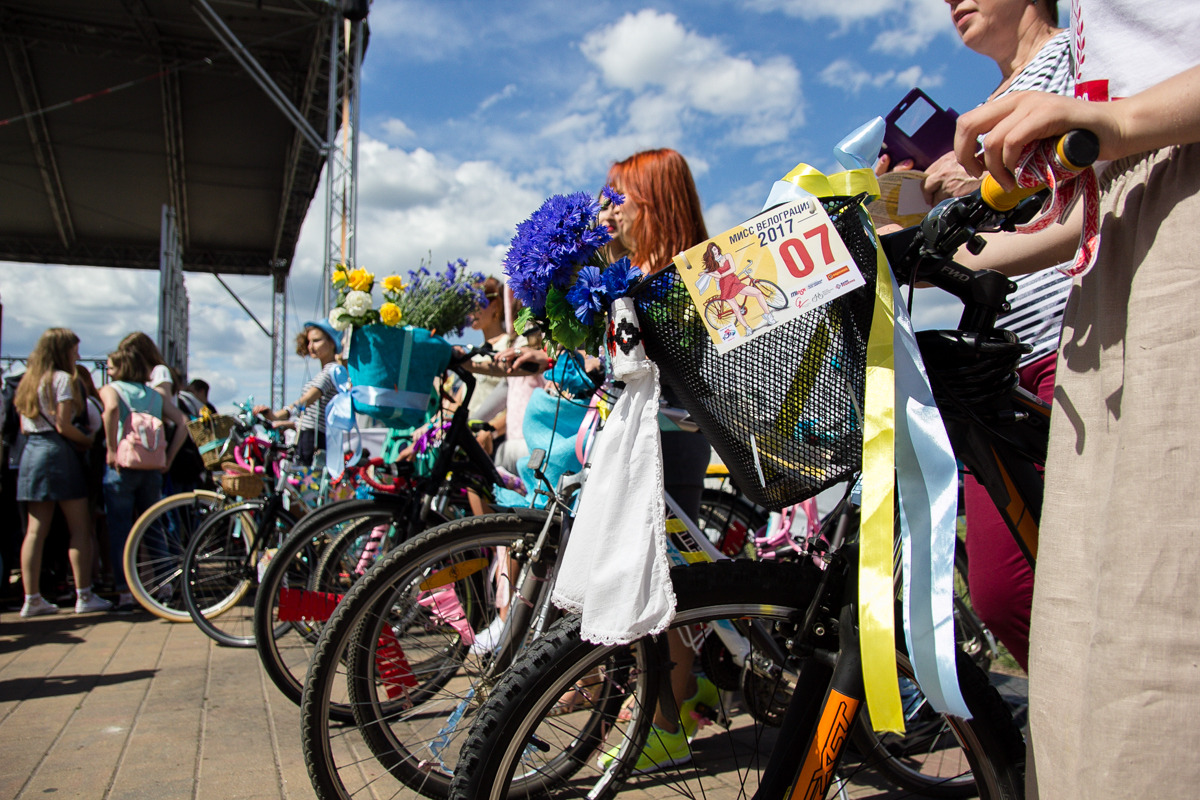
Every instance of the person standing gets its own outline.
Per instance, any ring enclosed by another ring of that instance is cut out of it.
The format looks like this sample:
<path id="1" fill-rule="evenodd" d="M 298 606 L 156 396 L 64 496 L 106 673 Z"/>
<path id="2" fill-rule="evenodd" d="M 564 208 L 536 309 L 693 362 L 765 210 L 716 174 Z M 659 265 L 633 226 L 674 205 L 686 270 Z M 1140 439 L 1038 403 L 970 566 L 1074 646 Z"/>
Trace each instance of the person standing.
<path id="1" fill-rule="evenodd" d="M 129 532 L 138 516 L 162 497 L 162 476 L 166 473 L 187 436 L 186 420 L 174 402 L 164 401 L 159 392 L 148 387 L 149 367 L 134 350 L 119 348 L 108 356 L 108 373 L 113 380 L 101 388 L 100 393 L 104 408 L 102 413 L 105 435 L 107 468 L 103 484 L 114 584 L 119 596 L 116 610 L 121 613 L 133 611 L 135 607 L 124 570 L 124 551 Z M 147 443 L 152 449 L 166 449 L 162 468 L 146 468 L 120 463 L 119 445 L 129 432 L 127 428 L 134 412 L 156 418 L 162 422 L 164 437 L 167 422 L 175 424 L 170 441 Z"/>
<path id="2" fill-rule="evenodd" d="M 947 0 L 952 20 L 965 45 L 994 61 L 1002 78 L 985 102 L 994 102 L 1015 92 L 1036 91 L 1071 96 L 1075 85 L 1070 33 L 1057 27 L 1058 13 L 1056 0 Z M 1024 669 L 1028 670 L 1029 628 L 1035 574 L 988 493 L 971 474 L 964 477 L 968 582 L 973 609 Z M 1057 351 L 1063 315 L 1071 285 L 1070 276 L 1051 268 L 1013 278 L 1018 288 L 1009 296 L 1010 310 L 997 316 L 996 328 L 1010 331 L 1033 349 L 1021 358 L 1018 375 L 1021 386 L 1047 403 L 1053 403 Z M 924 197 L 932 205 L 949 197 L 965 195 L 979 187 L 980 180 L 966 172 L 951 150 L 931 164 L 923 184 Z M 881 156 L 881 169 L 888 168 L 887 155 Z"/>
<path id="3" fill-rule="evenodd" d="M 599 221 L 612 235 L 607 258 L 614 262 L 625 256 L 648 276 L 670 267 L 674 256 L 708 238 L 697 190 L 687 160 L 675 150 L 664 148 L 640 152 L 612 165 L 605 180 L 609 187 L 624 196 L 624 202 L 616 205 L 604 196 Z M 681 717 L 672 720 L 658 708 L 653 721 L 657 731 L 651 735 L 635 769 L 648 771 L 691 759 L 687 741 L 697 726 L 691 712 L 700 704 L 716 708 L 718 698 L 715 686 L 706 679 L 699 679 L 692 673 L 696 653 L 675 630 L 668 636 L 672 666 L 671 685 Z M 665 431 L 661 433 L 664 488 L 690 518 L 698 519 L 706 469 L 711 459 L 711 446 L 700 432 Z M 669 385 L 662 386 L 662 395 L 668 405 L 679 406 Z"/>
<path id="4" fill-rule="evenodd" d="M 57 506 L 66 518 L 70 535 L 68 556 L 76 586 L 76 613 L 110 610 L 112 603 L 92 593 L 92 534 L 88 503 L 86 476 L 83 463 L 73 446 L 90 448 L 93 438 L 72 425 L 72 420 L 84 407 L 85 400 L 75 392 L 75 365 L 78 360 L 79 338 L 67 328 L 51 328 L 43 333 L 30 356 L 27 369 L 16 392 L 15 404 L 26 441 L 19 467 L 17 499 L 27 504 L 28 520 L 21 551 L 21 569 L 25 598 L 20 614 L 21 618 L 57 613 L 59 609 L 40 594 L 40 573 L 45 542 Z"/>
<path id="5" fill-rule="evenodd" d="M 337 392 L 333 371 L 338 365 L 336 359 L 342 347 L 342 333 L 336 330 L 327 320 L 305 322 L 303 331 L 297 339 L 296 351 L 299 356 L 310 356 L 318 361 L 321 368 L 319 373 L 305 385 L 298 400 L 290 406 L 273 411 L 267 406 L 256 406 L 254 411 L 274 420 L 297 419 L 297 460 L 300 465 L 308 466 L 312 464 L 315 451 L 325 451 L 325 407 Z"/>
<path id="6" fill-rule="evenodd" d="M 1080 264 L 1066 309 L 1057 371 L 1031 627 L 1030 694 L 1033 793 L 1047 800 L 1191 797 L 1200 781 L 1195 732 L 1200 703 L 1200 538 L 1195 534 L 1200 504 L 1186 487 L 1200 477 L 1200 437 L 1192 422 L 1200 379 L 1195 343 L 1200 334 L 1194 241 L 1200 217 L 1200 4 L 1151 0 L 1073 0 L 1071 26 L 1076 68 L 1076 99 L 1031 92 L 1011 95 L 960 116 L 955 150 L 970 173 L 990 172 L 1005 189 L 1014 186 L 1013 171 L 1026 144 L 1077 129 L 1091 130 L 1099 137 L 1098 210 L 1076 203 L 1069 225 L 1053 225 L 1019 243 L 992 241 L 974 266 L 1034 267 L 1060 261 L 1077 246 L 1084 221 L 1099 226 L 1099 244 L 1094 265 Z"/>

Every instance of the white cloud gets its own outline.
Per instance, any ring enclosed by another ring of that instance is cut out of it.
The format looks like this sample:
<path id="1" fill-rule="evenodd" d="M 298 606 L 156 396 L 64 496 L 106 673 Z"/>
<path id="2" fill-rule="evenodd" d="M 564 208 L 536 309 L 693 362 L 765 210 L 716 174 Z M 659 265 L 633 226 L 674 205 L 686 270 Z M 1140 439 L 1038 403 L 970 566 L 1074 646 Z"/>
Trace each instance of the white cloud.
<path id="1" fill-rule="evenodd" d="M 484 111 L 502 100 L 507 99 L 513 96 L 517 93 L 517 85 L 510 83 L 505 86 L 501 91 L 493 94 L 481 101 L 478 107 L 477 111 Z"/>
<path id="2" fill-rule="evenodd" d="M 856 94 L 865 89 L 882 89 L 892 87 L 906 90 L 916 86 L 927 89 L 941 85 L 943 81 L 940 75 L 928 74 L 918 64 L 900 71 L 888 69 L 877 72 L 870 72 L 854 60 L 843 58 L 831 62 L 820 72 L 818 77 L 821 83 L 839 90 Z"/>
<path id="3" fill-rule="evenodd" d="M 792 129 L 803 124 L 803 102 L 800 73 L 791 60 L 780 55 L 757 63 L 748 57 L 730 54 L 722 41 L 687 30 L 674 15 L 645 9 L 627 14 L 612 25 L 589 33 L 579 46 L 582 53 L 600 72 L 602 86 L 633 94 L 628 107 L 630 126 L 643 131 L 656 130 L 669 139 L 693 113 L 721 118 L 729 127 L 722 139 L 740 144 L 759 144 L 778 141 Z"/>
<path id="4" fill-rule="evenodd" d="M 389 142 L 398 143 L 411 140 L 415 138 L 415 134 L 407 124 L 402 120 L 398 118 L 389 118 L 380 125 L 385 137 Z"/>
<path id="5" fill-rule="evenodd" d="M 470 22 L 464 14 L 456 13 L 445 4 L 418 2 L 414 0 L 390 0 L 372 4 L 368 22 L 373 42 L 368 42 L 368 57 L 364 61 L 364 69 L 369 70 L 374 60 L 370 57 L 377 48 L 405 58 L 432 61 L 445 59 L 470 47 L 479 28 Z M 363 76 L 368 80 L 375 76 L 369 71 Z"/>
<path id="6" fill-rule="evenodd" d="M 745 7 L 760 12 L 776 12 L 807 21 L 825 20 L 834 22 L 838 26 L 835 36 L 859 28 L 881 28 L 870 45 L 871 50 L 893 55 L 914 55 L 940 35 L 945 35 L 957 40 L 945 0 L 745 0 Z"/>

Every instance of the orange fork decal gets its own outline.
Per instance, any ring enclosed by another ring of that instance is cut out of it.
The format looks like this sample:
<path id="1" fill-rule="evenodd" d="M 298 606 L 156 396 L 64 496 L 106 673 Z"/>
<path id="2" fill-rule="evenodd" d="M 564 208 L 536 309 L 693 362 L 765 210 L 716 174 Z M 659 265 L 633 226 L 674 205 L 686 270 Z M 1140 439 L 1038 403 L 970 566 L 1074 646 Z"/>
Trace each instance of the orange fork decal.
<path id="1" fill-rule="evenodd" d="M 823 800 L 832 782 L 837 756 L 845 742 L 858 707 L 859 701 L 831 689 L 818 724 L 818 730 L 788 800 Z"/>
<path id="2" fill-rule="evenodd" d="M 1036 560 L 1037 554 L 1039 529 L 1038 524 L 1020 497 L 1009 475 L 1000 462 L 998 455 L 993 451 L 996 461 L 996 465 L 999 470 L 1009 497 L 1009 503 L 1004 510 L 1006 514 L 1016 527 L 1018 534 L 1031 557 Z"/>

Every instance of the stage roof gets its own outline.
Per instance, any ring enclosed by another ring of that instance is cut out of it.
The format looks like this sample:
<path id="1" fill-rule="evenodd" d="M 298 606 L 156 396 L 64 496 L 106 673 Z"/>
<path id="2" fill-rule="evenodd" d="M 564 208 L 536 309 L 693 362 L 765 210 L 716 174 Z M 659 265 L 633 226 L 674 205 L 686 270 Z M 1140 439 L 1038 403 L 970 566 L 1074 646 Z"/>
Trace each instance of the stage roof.
<path id="1" fill-rule="evenodd" d="M 0 65 L 0 260 L 159 269 L 161 207 L 166 203 L 178 209 L 184 241 L 184 265 L 187 270 L 264 275 L 289 270 L 300 228 L 316 189 L 325 158 L 273 102 L 203 20 L 203 5 L 217 14 L 324 141 L 327 126 L 329 45 L 337 8 L 321 0 L 0 0 L 0 36 L 6 57 Z"/>

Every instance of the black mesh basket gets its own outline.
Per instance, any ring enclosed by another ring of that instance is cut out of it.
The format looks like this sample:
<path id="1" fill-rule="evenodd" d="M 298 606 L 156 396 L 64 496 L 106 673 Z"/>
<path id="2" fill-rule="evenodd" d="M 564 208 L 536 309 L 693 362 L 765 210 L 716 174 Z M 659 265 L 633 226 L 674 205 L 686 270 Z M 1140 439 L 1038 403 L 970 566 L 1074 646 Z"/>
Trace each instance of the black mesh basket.
<path id="1" fill-rule="evenodd" d="M 791 321 L 776 326 L 723 355 L 717 352 L 681 278 L 673 267 L 648 280 L 634 297 L 648 355 L 659 365 L 663 381 L 698 424 L 742 491 L 753 501 L 774 510 L 802 501 L 860 470 L 866 354 L 876 283 L 876 253 L 858 199 L 833 198 L 822 201 L 867 284 Z"/>

